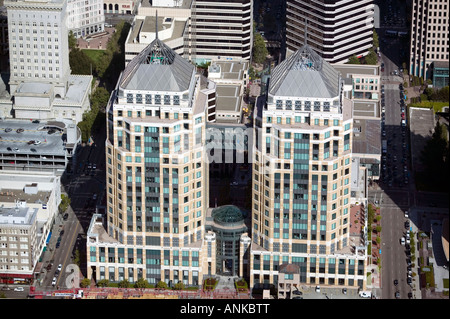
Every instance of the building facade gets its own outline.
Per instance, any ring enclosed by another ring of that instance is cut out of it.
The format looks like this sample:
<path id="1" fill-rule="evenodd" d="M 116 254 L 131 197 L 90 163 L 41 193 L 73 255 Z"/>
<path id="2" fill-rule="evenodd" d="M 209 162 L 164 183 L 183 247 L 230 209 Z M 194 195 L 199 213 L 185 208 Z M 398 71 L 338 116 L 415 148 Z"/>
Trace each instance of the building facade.
<path id="1" fill-rule="evenodd" d="M 104 31 L 104 22 L 105 22 L 103 1 L 99 0 L 67 0 L 68 23 L 68 27 L 73 33 L 76 38 L 83 37 L 100 32 Z"/>
<path id="2" fill-rule="evenodd" d="M 178 55 L 157 37 L 152 43 L 129 63 L 123 72 L 111 97 L 107 113 L 106 165 L 107 175 L 107 210 L 105 218 L 106 231 L 101 228 L 102 223 L 98 217 L 94 217 L 88 232 L 88 277 L 118 281 L 125 279 L 132 282 L 144 277 L 151 285 L 163 280 L 169 284 L 182 282 L 186 285 L 198 285 L 202 280 L 205 269 L 216 269 L 211 265 L 212 251 L 208 249 L 205 226 L 206 214 L 208 206 L 208 167 L 204 162 L 206 125 L 209 104 L 214 98 L 214 86 L 204 83 L 192 64 Z"/>
<path id="3" fill-rule="evenodd" d="M 450 1 L 446 0 L 442 1 L 434 0 L 414 0 L 412 6 L 411 14 L 410 51 L 410 75 L 421 77 L 429 80 L 432 76 L 433 62 L 440 62 L 449 63 L 449 15 Z"/>
<path id="4" fill-rule="evenodd" d="M 374 9 L 373 0 L 365 0 L 351 1 L 347 0 L 331 1 L 324 0 L 316 1 L 294 0 L 288 0 L 286 10 L 286 56 L 291 54 L 305 44 L 310 45 L 323 58 L 330 63 L 345 63 L 353 55 L 360 57 L 368 54 L 368 49 L 373 46 L 373 21 Z"/>
<path id="5" fill-rule="evenodd" d="M 252 52 L 252 47 L 253 39 L 252 35 L 253 23 L 253 0 L 224 1 L 218 0 L 193 0 L 192 5 L 192 12 L 189 36 L 189 43 L 186 47 L 185 56 L 196 63 L 202 63 L 214 60 L 250 60 Z"/>
<path id="6" fill-rule="evenodd" d="M 46 249 L 47 242 L 51 233 L 51 228 L 58 211 L 58 206 L 61 200 L 60 177 L 50 176 L 44 173 L 27 173 L 9 171 L 9 172 L 1 171 L 0 177 L 0 282 L 9 283 L 32 280 L 40 257 Z"/>
<path id="7" fill-rule="evenodd" d="M 10 64 L 9 93 L 12 98 L 12 104 L 1 105 L 0 113 L 2 117 L 7 117 L 33 119 L 69 119 L 76 123 L 82 120 L 82 114 L 90 108 L 89 96 L 91 92 L 92 76 L 71 74 L 69 58 L 67 9 L 67 0 L 44 0 L 37 2 L 18 0 L 16 1 L 5 1 L 8 17 L 9 58 Z"/>
<path id="8" fill-rule="evenodd" d="M 352 145 L 352 101 L 344 97 L 342 79 L 338 72 L 308 45 L 302 47 L 273 69 L 266 97 L 257 103 L 254 139 L 252 200 L 252 242 L 250 262 L 250 287 L 257 288 L 273 285 L 278 286 L 281 265 L 292 264 L 299 266 L 301 284 L 365 287 L 365 277 L 366 252 L 358 237 L 357 250 L 350 235 L 350 192 Z"/>

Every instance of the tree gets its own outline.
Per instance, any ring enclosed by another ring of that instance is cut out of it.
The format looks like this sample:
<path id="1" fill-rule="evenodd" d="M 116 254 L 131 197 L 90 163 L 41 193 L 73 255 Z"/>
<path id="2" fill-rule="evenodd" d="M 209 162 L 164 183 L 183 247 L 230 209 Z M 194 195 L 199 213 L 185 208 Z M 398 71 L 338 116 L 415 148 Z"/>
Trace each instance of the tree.
<path id="1" fill-rule="evenodd" d="M 80 285 L 81 288 L 86 288 L 90 286 L 91 280 L 87 278 L 85 278 L 81 280 Z"/>
<path id="2" fill-rule="evenodd" d="M 180 281 L 174 285 L 174 289 L 177 290 L 183 290 L 185 287 L 184 283 Z"/>
<path id="3" fill-rule="evenodd" d="M 130 282 L 128 280 L 124 279 L 125 280 L 120 281 L 118 285 L 119 288 L 129 288 L 130 286 Z"/>
<path id="4" fill-rule="evenodd" d="M 162 289 L 166 289 L 168 288 L 167 284 L 163 281 L 159 281 L 156 286 L 156 288 Z"/>
<path id="5" fill-rule="evenodd" d="M 364 58 L 366 64 L 372 65 L 376 65 L 378 61 L 377 55 L 373 49 L 371 48 L 370 47 L 368 55 Z"/>
<path id="6" fill-rule="evenodd" d="M 59 212 L 62 213 L 66 211 L 69 206 L 71 202 L 71 200 L 67 195 L 63 194 L 61 194 L 61 201 L 58 207 Z"/>
<path id="7" fill-rule="evenodd" d="M 346 63 L 349 64 L 361 64 L 359 58 L 355 55 L 354 55 L 350 57 L 348 62 Z"/>
<path id="8" fill-rule="evenodd" d="M 96 287 L 107 287 L 109 285 L 109 281 L 106 279 L 101 279 L 103 280 L 99 280 L 96 285 L 98 286 Z"/>
<path id="9" fill-rule="evenodd" d="M 92 73 L 92 69 L 91 69 L 93 64 L 91 59 L 81 50 L 79 48 L 75 48 L 70 51 L 69 56 L 69 61 L 70 67 L 72 71 L 72 74 L 85 75 L 89 75 Z"/>
<path id="10" fill-rule="evenodd" d="M 69 33 L 68 37 L 68 41 L 69 49 L 71 50 L 76 48 L 77 46 L 77 40 L 75 36 L 74 35 L 72 30 L 70 30 Z"/>
<path id="11" fill-rule="evenodd" d="M 253 51 L 253 62 L 261 64 L 264 63 L 267 57 L 268 53 L 263 37 L 259 33 L 254 34 Z"/>
<path id="12" fill-rule="evenodd" d="M 380 47 L 379 46 L 379 38 L 377 33 L 375 29 L 373 29 L 373 46 L 376 48 Z"/>
<path id="13" fill-rule="evenodd" d="M 150 288 L 150 283 L 149 285 L 148 281 L 143 278 L 139 278 L 134 285 L 135 288 Z"/>

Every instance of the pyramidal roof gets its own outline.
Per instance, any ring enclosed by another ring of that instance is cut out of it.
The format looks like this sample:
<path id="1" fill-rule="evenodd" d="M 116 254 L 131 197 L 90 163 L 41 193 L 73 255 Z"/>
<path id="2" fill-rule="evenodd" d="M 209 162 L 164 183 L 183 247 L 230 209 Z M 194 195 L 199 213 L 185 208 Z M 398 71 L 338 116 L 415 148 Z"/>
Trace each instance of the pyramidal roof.
<path id="1" fill-rule="evenodd" d="M 339 95 L 340 91 L 340 75 L 332 66 L 319 55 L 308 45 L 305 45 L 298 50 L 273 69 L 269 84 L 269 94 L 276 96 L 298 97 L 321 98 L 333 98 Z"/>
<path id="2" fill-rule="evenodd" d="M 195 73 L 195 67 L 190 63 L 176 53 L 162 41 L 156 37 L 149 45 L 130 61 L 123 72 L 120 82 L 120 87 L 124 89 L 154 91 L 170 91 L 179 92 L 186 91 L 189 87 L 192 79 Z"/>

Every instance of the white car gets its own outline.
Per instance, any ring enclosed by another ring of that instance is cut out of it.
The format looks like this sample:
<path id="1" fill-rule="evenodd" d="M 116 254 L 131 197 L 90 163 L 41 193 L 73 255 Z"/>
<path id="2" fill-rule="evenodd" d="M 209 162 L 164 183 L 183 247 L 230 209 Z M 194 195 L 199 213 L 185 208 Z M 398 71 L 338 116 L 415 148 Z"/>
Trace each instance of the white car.
<path id="1" fill-rule="evenodd" d="M 42 141 L 36 140 L 34 141 L 34 145 L 38 145 L 42 143 L 40 142 Z"/>
<path id="2" fill-rule="evenodd" d="M 22 287 L 17 287 L 13 289 L 15 290 L 13 291 L 16 291 L 21 292 L 19 291 L 24 291 L 24 288 Z"/>
<path id="3" fill-rule="evenodd" d="M 53 277 L 52 284 L 53 288 L 55 286 L 57 282 L 57 278 L 55 277 Z"/>
<path id="4" fill-rule="evenodd" d="M 62 269 L 62 264 L 59 264 L 57 268 L 57 270 L 59 273 Z"/>
<path id="5" fill-rule="evenodd" d="M 401 237 L 401 244 L 404 245 L 405 245 L 405 238 L 403 237 Z"/>
<path id="6" fill-rule="evenodd" d="M 405 211 L 404 213 L 404 217 L 406 218 L 410 218 L 409 217 L 408 211 Z"/>
<path id="7" fill-rule="evenodd" d="M 316 286 L 315 289 L 316 293 L 320 293 L 320 286 Z"/>
<path id="8" fill-rule="evenodd" d="M 363 298 L 371 298 L 371 292 L 363 291 L 359 293 L 359 296 Z"/>

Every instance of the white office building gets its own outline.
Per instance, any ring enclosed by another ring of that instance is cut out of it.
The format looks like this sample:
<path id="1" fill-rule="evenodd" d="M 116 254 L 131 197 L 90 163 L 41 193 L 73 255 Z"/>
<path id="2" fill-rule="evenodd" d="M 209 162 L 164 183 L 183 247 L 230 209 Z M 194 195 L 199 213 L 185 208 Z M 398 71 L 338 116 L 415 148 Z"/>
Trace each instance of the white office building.
<path id="1" fill-rule="evenodd" d="M 286 56 L 288 56 L 304 45 L 307 44 L 313 48 L 320 56 L 330 63 L 346 63 L 350 57 L 354 55 L 361 57 L 368 54 L 368 49 L 372 47 L 373 43 L 373 26 L 374 7 L 373 0 L 345 0 L 331 1 L 321 0 L 317 1 L 295 0 L 288 0 L 286 12 L 286 43 L 287 49 Z"/>
<path id="2" fill-rule="evenodd" d="M 68 24 L 68 28 L 74 33 L 75 37 L 83 37 L 104 31 L 104 25 L 105 19 L 104 15 L 103 0 L 67 0 Z"/>
<path id="3" fill-rule="evenodd" d="M 82 120 L 82 114 L 90 108 L 89 96 L 91 91 L 92 76 L 80 75 L 71 75 L 69 60 L 67 10 L 67 0 L 39 0 L 33 1 L 25 0 L 5 1 L 8 15 L 8 28 L 10 65 L 9 92 L 13 99 L 11 104 L 1 105 L 0 116 L 4 118 L 8 117 L 34 119 L 71 119 L 76 123 Z"/>

